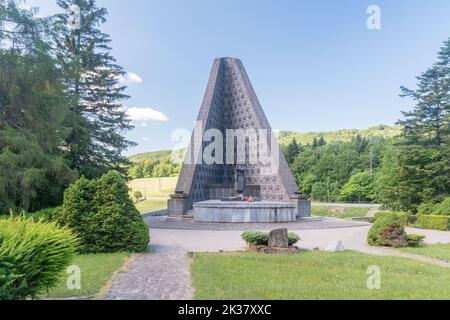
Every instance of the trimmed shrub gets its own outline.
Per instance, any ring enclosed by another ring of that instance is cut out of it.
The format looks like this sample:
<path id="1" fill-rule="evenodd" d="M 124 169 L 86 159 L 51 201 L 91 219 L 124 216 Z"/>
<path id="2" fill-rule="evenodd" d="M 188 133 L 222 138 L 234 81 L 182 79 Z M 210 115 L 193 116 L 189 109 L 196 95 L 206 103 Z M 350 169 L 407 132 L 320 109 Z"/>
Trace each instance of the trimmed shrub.
<path id="1" fill-rule="evenodd" d="M 379 219 L 387 216 L 391 216 L 394 215 L 398 217 L 402 226 L 407 226 L 407 225 L 415 222 L 416 218 L 414 215 L 409 214 L 405 212 L 382 211 L 381 211 L 379 211 L 372 220 L 372 223 L 374 223 Z"/>
<path id="2" fill-rule="evenodd" d="M 55 219 L 62 225 L 71 228 L 81 239 L 80 253 L 110 253 L 123 251 L 130 252 L 142 252 L 147 250 L 149 239 L 149 230 L 129 196 L 127 184 L 119 173 L 112 171 L 97 180 L 88 180 L 82 177 L 66 190 L 62 207 L 55 215 Z"/>
<path id="3" fill-rule="evenodd" d="M 58 281 L 61 273 L 70 263 L 75 253 L 77 240 L 70 230 L 58 227 L 55 223 L 36 222 L 31 218 L 27 218 L 23 217 L 12 217 L 0 220 L 0 300 L 20 300 L 34 298 L 54 286 Z"/>
<path id="4" fill-rule="evenodd" d="M 290 233 L 288 234 L 289 240 L 289 246 L 293 246 L 298 243 L 301 239 L 296 233 Z"/>
<path id="5" fill-rule="evenodd" d="M 424 241 L 426 237 L 422 235 L 414 234 L 411 234 L 407 235 L 407 243 L 408 247 L 420 247 L 424 245 Z"/>
<path id="6" fill-rule="evenodd" d="M 264 232 L 256 231 L 245 231 L 241 236 L 244 241 L 250 244 L 255 245 L 260 245 L 267 246 L 269 241 L 269 234 Z M 289 241 L 289 246 L 293 246 L 301 240 L 299 236 L 297 234 L 293 233 L 289 233 L 288 235 Z"/>
<path id="7" fill-rule="evenodd" d="M 435 209 L 435 204 L 431 203 L 422 203 L 418 208 L 418 214 L 421 215 L 432 215 Z"/>
<path id="8" fill-rule="evenodd" d="M 405 247 L 407 244 L 407 238 L 405 230 L 401 220 L 398 215 L 394 214 L 389 214 L 377 218 L 369 232 L 368 237 L 368 244 L 372 246 L 402 247 Z"/>
<path id="9" fill-rule="evenodd" d="M 444 201 L 434 206 L 433 214 L 436 215 L 450 216 L 450 197 L 447 197 Z"/>
<path id="10" fill-rule="evenodd" d="M 241 236 L 244 241 L 250 244 L 255 245 L 268 245 L 269 237 L 268 233 L 257 231 L 245 231 Z"/>
<path id="11" fill-rule="evenodd" d="M 420 227 L 426 229 L 445 231 L 446 231 L 450 230 L 450 216 L 427 215 L 420 215 L 418 218 L 418 222 Z"/>

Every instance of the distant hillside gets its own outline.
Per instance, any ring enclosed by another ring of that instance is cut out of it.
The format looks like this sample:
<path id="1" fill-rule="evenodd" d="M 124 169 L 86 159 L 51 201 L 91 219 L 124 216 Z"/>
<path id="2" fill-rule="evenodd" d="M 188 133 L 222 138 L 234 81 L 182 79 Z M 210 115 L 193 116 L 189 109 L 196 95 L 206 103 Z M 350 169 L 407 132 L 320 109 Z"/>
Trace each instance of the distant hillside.
<path id="1" fill-rule="evenodd" d="M 380 126 L 375 126 L 368 129 L 347 129 L 335 131 L 325 132 L 316 132 L 300 133 L 296 132 L 284 131 L 280 132 L 279 139 L 279 144 L 284 145 L 289 144 L 294 138 L 300 143 L 305 145 L 313 142 L 315 138 L 319 138 L 322 136 L 328 144 L 329 143 L 335 141 L 340 141 L 347 142 L 351 141 L 353 137 L 359 135 L 362 137 L 375 137 L 392 138 L 399 135 L 401 132 L 401 127 L 397 126 L 378 125 Z"/>
<path id="2" fill-rule="evenodd" d="M 170 154 L 171 156 L 172 151 L 164 150 L 165 151 L 160 151 L 143 153 L 131 156 L 129 159 L 132 162 L 138 162 L 146 160 L 163 160 L 170 159 Z"/>
<path id="3" fill-rule="evenodd" d="M 279 144 L 284 145 L 289 144 L 294 137 L 299 142 L 305 145 L 313 142 L 315 138 L 323 137 L 327 143 L 335 141 L 341 141 L 346 142 L 351 141 L 352 138 L 358 135 L 362 137 L 377 137 L 392 138 L 399 135 L 401 132 L 401 128 L 397 126 L 378 125 L 380 126 L 375 126 L 368 129 L 348 129 L 326 132 L 312 132 L 302 133 L 286 131 L 281 131 L 279 137 Z M 132 162 L 139 162 L 145 160 L 163 160 L 170 159 L 171 151 L 166 150 L 164 151 L 160 151 L 137 154 L 128 158 Z"/>

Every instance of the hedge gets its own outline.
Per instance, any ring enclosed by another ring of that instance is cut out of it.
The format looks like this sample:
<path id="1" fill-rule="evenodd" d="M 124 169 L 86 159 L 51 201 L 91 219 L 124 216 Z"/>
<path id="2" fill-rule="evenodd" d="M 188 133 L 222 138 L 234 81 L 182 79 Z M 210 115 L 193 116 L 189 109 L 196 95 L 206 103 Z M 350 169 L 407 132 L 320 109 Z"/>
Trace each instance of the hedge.
<path id="1" fill-rule="evenodd" d="M 419 215 L 418 220 L 420 227 L 424 228 L 425 229 L 437 230 L 446 231 L 450 230 L 450 216 L 425 215 Z"/>
<path id="2" fill-rule="evenodd" d="M 11 217 L 7 219 L 0 219 L 0 300 L 22 300 L 36 297 L 52 287 L 58 282 L 61 272 L 69 265 L 75 252 L 77 240 L 70 230 L 58 227 L 55 223 L 34 222 L 33 218 L 17 217 Z"/>

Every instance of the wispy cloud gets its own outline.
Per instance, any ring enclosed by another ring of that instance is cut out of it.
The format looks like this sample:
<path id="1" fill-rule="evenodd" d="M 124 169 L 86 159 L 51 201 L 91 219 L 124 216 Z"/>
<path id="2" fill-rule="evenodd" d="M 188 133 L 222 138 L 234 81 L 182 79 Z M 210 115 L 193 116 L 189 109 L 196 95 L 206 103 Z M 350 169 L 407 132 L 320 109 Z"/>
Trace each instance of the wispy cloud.
<path id="1" fill-rule="evenodd" d="M 142 83 L 143 81 L 143 79 L 137 74 L 132 72 L 128 72 L 122 76 L 120 80 L 122 84 L 129 84 Z"/>
<path id="2" fill-rule="evenodd" d="M 151 121 L 167 122 L 169 119 L 165 114 L 159 111 L 155 110 L 151 108 L 147 108 L 131 107 L 133 108 L 128 108 L 127 113 L 128 116 L 133 122 L 144 123 Z"/>

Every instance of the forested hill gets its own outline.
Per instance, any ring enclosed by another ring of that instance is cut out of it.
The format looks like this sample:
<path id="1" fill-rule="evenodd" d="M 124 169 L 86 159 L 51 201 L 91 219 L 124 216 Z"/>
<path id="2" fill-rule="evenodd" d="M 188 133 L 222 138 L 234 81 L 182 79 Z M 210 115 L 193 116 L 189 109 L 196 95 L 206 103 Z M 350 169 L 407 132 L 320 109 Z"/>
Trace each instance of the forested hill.
<path id="1" fill-rule="evenodd" d="M 401 127 L 395 126 L 380 125 L 365 129 L 345 129 L 336 131 L 322 132 L 310 132 L 304 133 L 285 131 L 280 131 L 279 141 L 281 145 L 288 145 L 294 138 L 301 144 L 305 145 L 313 143 L 314 139 L 320 139 L 322 136 L 326 143 L 330 143 L 334 141 L 349 142 L 358 135 L 363 138 L 373 137 L 392 138 L 399 135 L 401 132 Z"/>
<path id="2" fill-rule="evenodd" d="M 374 137 L 393 138 L 401 133 L 401 128 L 397 126 L 378 125 L 367 129 L 345 129 L 336 131 L 322 132 L 308 132 L 304 133 L 287 131 L 281 131 L 279 137 L 279 141 L 281 145 L 287 145 L 295 138 L 300 143 L 304 145 L 312 143 L 316 139 L 324 138 L 325 142 L 329 143 L 334 141 L 349 142 L 358 135 L 363 138 Z M 170 160 L 171 151 L 167 150 L 163 151 L 159 151 L 137 154 L 129 157 L 129 160 L 134 163 L 147 160 Z"/>

